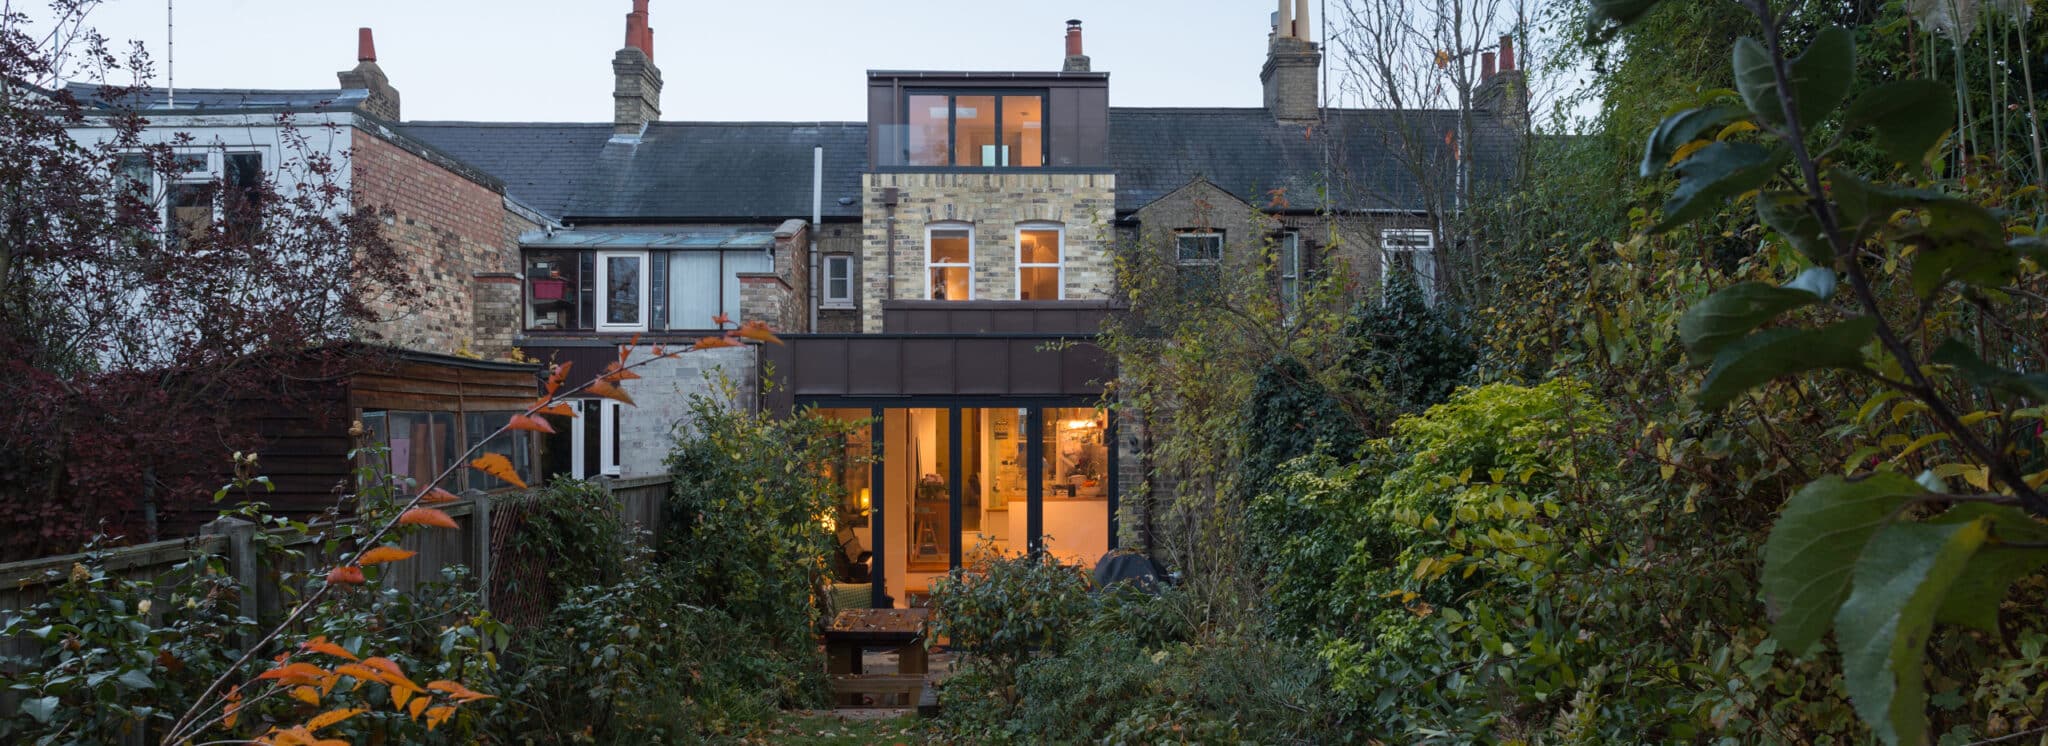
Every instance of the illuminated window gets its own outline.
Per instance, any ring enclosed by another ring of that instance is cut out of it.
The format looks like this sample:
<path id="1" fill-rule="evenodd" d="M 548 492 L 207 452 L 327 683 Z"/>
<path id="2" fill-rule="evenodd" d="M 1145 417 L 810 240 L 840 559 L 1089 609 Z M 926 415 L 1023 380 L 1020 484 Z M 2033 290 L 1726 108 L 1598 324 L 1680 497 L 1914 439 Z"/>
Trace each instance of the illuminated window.
<path id="1" fill-rule="evenodd" d="M 973 230 L 971 226 L 935 226 L 928 228 L 927 235 L 928 299 L 964 301 L 973 299 L 974 293 L 972 273 L 973 255 Z"/>
<path id="2" fill-rule="evenodd" d="M 1063 298 L 1063 227 L 1056 224 L 1025 224 L 1018 230 L 1018 300 L 1059 300 Z"/>
<path id="3" fill-rule="evenodd" d="M 942 93 L 913 93 L 905 97 L 904 160 L 905 165 L 1002 168 L 1044 166 L 1045 153 L 1044 128 L 1044 95 L 1036 92 Z"/>

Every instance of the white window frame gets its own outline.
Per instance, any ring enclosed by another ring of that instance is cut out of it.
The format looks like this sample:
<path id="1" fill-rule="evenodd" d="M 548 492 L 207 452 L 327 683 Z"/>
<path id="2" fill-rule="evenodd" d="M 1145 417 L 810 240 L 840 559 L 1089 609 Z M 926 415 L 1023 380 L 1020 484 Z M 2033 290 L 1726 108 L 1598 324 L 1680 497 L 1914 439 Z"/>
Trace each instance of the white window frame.
<path id="1" fill-rule="evenodd" d="M 256 155 L 266 175 L 274 173 L 277 166 L 269 146 L 256 144 L 239 145 L 187 146 L 176 147 L 172 151 L 175 157 L 199 156 L 201 163 L 196 168 L 173 174 L 160 173 L 150 169 L 146 175 L 147 183 L 142 184 L 144 195 L 155 207 L 155 230 L 160 240 L 169 241 L 175 224 L 174 207 L 169 199 L 172 191 L 176 186 L 203 185 L 217 181 L 226 189 L 228 155 Z M 128 174 L 118 172 L 121 160 L 130 157 L 147 159 L 150 155 L 146 151 L 132 150 L 119 153 L 114 163 L 116 179 L 125 178 Z M 211 197 L 211 222 L 223 220 L 221 195 L 217 193 Z"/>
<path id="2" fill-rule="evenodd" d="M 589 476 L 589 470 L 585 462 L 587 455 L 586 451 L 587 439 L 584 421 L 585 408 L 582 400 L 568 400 L 564 402 L 572 412 L 572 421 L 569 427 L 571 444 L 570 452 L 573 458 L 569 458 L 572 478 L 580 480 L 585 479 Z"/>
<path id="3" fill-rule="evenodd" d="M 1063 224 L 1047 221 L 1032 221 L 1018 224 L 1016 234 L 1016 249 L 1015 300 L 1022 300 L 1024 270 L 1051 268 L 1056 269 L 1056 300 L 1065 300 L 1065 274 L 1064 270 L 1065 248 L 1065 232 Z M 1054 263 L 1028 263 L 1024 261 L 1023 240 L 1025 231 L 1049 231 L 1056 233 L 1056 254 Z"/>
<path id="4" fill-rule="evenodd" d="M 967 297 L 945 299 L 950 301 L 959 300 L 972 300 L 976 299 L 974 271 L 977 256 L 976 247 L 976 231 L 973 223 L 959 222 L 937 222 L 926 225 L 924 253 L 924 270 L 925 288 L 922 298 L 933 301 L 932 270 L 938 267 L 966 267 L 968 282 Z M 954 262 L 936 263 L 932 261 L 933 254 L 932 239 L 933 234 L 942 231 L 960 231 L 966 233 L 968 249 L 967 261 L 963 264 Z"/>
<path id="5" fill-rule="evenodd" d="M 1225 242 L 1225 234 L 1219 230 L 1181 230 L 1174 233 L 1174 247 L 1176 264 L 1180 266 L 1215 266 L 1221 263 Z M 1181 253 L 1182 240 L 1214 237 L 1216 246 L 1216 256 L 1212 258 L 1187 259 Z"/>
<path id="6" fill-rule="evenodd" d="M 853 307 L 854 283 L 853 258 L 851 254 L 828 254 L 823 257 L 823 272 L 821 296 L 821 307 L 845 309 Z M 832 291 L 835 274 L 843 276 L 845 291 L 844 295 L 834 295 Z"/>
<path id="7" fill-rule="evenodd" d="M 1299 305 L 1303 282 L 1301 237 L 1299 232 L 1290 230 L 1280 233 L 1276 241 L 1276 262 L 1283 310 L 1291 315 L 1294 309 Z"/>
<path id="8" fill-rule="evenodd" d="M 652 267 L 648 251 L 597 251 L 595 255 L 595 281 L 596 295 L 594 327 L 598 332 L 643 332 L 648 330 L 651 313 L 650 286 Z M 636 323 L 608 323 L 610 294 L 609 289 L 609 260 L 617 257 L 631 257 L 639 260 L 640 266 L 638 273 L 639 319 Z"/>
<path id="9" fill-rule="evenodd" d="M 1426 304 L 1433 306 L 1437 298 L 1436 277 L 1436 249 L 1433 230 L 1425 229 L 1386 229 L 1381 231 L 1380 285 L 1383 292 L 1388 285 L 1394 255 L 1398 253 L 1425 254 L 1426 262 L 1403 262 L 1421 271 L 1415 279 Z"/>
<path id="10" fill-rule="evenodd" d="M 622 475 L 619 433 L 623 411 L 623 404 L 615 401 L 604 400 L 598 401 L 600 420 L 600 457 L 599 472 L 605 476 L 617 477 Z"/>

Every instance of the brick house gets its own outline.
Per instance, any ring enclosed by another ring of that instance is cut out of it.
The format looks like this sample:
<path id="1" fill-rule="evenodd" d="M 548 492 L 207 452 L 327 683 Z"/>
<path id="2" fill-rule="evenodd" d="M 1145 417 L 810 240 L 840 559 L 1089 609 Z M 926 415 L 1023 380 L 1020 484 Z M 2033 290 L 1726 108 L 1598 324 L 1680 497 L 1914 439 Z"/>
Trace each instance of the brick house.
<path id="1" fill-rule="evenodd" d="M 1182 270 L 1260 273 L 1284 299 L 1309 273 L 1345 267 L 1363 295 L 1400 270 L 1433 284 L 1445 278 L 1444 240 L 1432 217 L 1456 207 L 1469 186 L 1509 175 L 1522 98 L 1507 39 L 1478 99 L 1492 107 L 1468 112 L 1328 109 L 1319 104 L 1321 47 L 1306 38 L 1306 3 L 1282 3 L 1268 34 L 1262 105 L 1242 108 L 1113 108 L 1108 73 L 1091 70 L 1078 21 L 1068 21 L 1058 70 L 1003 72 L 869 70 L 864 122 L 665 122 L 647 0 L 634 0 L 621 48 L 610 57 L 614 121 L 583 123 L 407 122 L 371 51 L 338 91 L 297 92 L 338 102 L 304 109 L 340 122 L 360 192 L 391 204 L 394 235 L 419 249 L 419 273 L 438 289 L 433 304 L 391 324 L 427 349 L 520 350 L 537 359 L 572 362 L 577 379 L 597 374 L 627 340 L 675 346 L 712 332 L 712 316 L 770 322 L 788 345 L 697 352 L 642 372 L 633 409 L 597 399 L 578 403 L 588 415 L 539 446 L 535 459 L 546 474 L 634 476 L 659 472 L 692 395 L 708 394 L 783 413 L 806 408 L 872 425 L 830 469 L 847 489 L 839 525 L 873 554 L 871 595 L 876 603 L 911 604 L 933 578 L 980 552 L 1042 549 L 1086 565 L 1134 537 L 1118 526 L 1120 492 L 1140 481 L 1133 424 L 1097 408 L 1116 372 L 1093 340 L 1116 305 L 1118 250 L 1157 251 Z M 868 451 L 880 454 L 872 467 L 854 468 Z"/>

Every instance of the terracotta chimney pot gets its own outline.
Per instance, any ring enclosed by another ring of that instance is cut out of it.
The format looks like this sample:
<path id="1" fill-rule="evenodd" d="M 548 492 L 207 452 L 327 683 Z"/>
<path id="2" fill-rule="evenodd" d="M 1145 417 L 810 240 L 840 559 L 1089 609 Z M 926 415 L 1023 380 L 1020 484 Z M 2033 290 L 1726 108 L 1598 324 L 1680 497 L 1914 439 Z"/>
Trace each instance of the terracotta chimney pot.
<path id="1" fill-rule="evenodd" d="M 1077 19 L 1069 19 L 1067 23 L 1065 38 L 1065 55 L 1071 57 L 1083 55 L 1082 22 Z"/>
<path id="2" fill-rule="evenodd" d="M 1489 80 L 1496 75 L 1496 53 L 1492 52 L 1484 52 L 1481 56 L 1482 63 L 1481 68 L 1481 82 Z"/>
<path id="3" fill-rule="evenodd" d="M 376 62 L 377 60 L 372 29 L 367 27 L 359 28 L 358 57 L 358 62 Z"/>
<path id="4" fill-rule="evenodd" d="M 1499 71 L 1506 72 L 1517 69 L 1514 52 L 1513 40 L 1511 35 L 1501 35 L 1499 45 Z"/>

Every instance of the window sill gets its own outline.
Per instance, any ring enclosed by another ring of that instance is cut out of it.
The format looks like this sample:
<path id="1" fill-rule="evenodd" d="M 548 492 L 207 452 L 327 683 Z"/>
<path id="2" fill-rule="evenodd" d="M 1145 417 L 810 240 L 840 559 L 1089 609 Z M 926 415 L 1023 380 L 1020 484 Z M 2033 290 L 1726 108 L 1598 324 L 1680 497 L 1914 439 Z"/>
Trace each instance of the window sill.
<path id="1" fill-rule="evenodd" d="M 825 311 L 848 311 L 857 310 L 857 307 L 851 303 L 827 303 L 819 305 L 819 309 Z"/>

